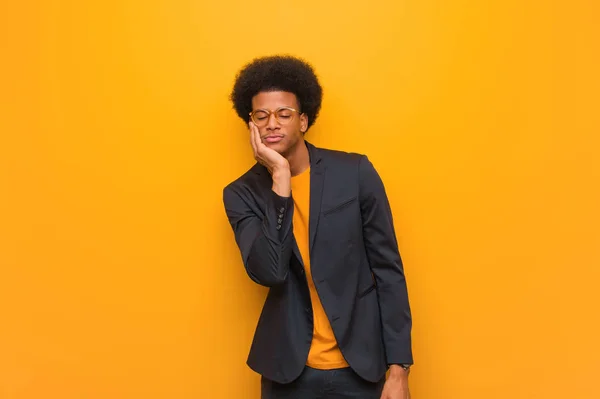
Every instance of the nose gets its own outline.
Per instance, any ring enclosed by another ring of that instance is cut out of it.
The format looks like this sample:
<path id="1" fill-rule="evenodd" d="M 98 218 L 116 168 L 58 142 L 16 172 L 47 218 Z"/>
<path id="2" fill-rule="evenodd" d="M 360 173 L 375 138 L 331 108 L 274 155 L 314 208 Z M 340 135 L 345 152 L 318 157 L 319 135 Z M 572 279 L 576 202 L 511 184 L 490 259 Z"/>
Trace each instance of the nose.
<path id="1" fill-rule="evenodd" d="M 267 130 L 274 130 L 279 128 L 279 123 L 276 117 L 275 113 L 271 113 L 268 118 L 268 121 L 266 126 Z"/>

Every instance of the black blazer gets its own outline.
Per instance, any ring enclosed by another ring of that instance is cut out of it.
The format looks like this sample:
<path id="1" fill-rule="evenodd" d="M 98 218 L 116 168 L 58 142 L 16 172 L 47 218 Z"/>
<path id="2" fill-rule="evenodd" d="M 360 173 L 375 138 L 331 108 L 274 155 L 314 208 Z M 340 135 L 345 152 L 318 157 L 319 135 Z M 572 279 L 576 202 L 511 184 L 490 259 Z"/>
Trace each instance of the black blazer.
<path id="1" fill-rule="evenodd" d="M 343 356 L 354 371 L 366 380 L 375 382 L 383 377 L 389 364 L 412 364 L 411 335 L 411 315 L 403 267 L 396 240 L 391 211 L 382 181 L 370 161 L 364 155 L 321 149 L 307 143 L 311 163 L 309 234 L 309 249 L 313 279 Z M 270 288 L 257 327 L 248 359 L 249 367 L 266 378 L 281 383 L 291 382 L 300 375 L 306 363 L 313 332 L 311 303 L 302 261 L 293 233 L 292 220 L 294 208 L 293 199 L 278 196 L 272 189 L 272 178 L 264 166 L 258 164 L 224 189 L 223 199 L 227 216 L 235 234 L 245 268 L 250 278 L 257 283 Z"/>

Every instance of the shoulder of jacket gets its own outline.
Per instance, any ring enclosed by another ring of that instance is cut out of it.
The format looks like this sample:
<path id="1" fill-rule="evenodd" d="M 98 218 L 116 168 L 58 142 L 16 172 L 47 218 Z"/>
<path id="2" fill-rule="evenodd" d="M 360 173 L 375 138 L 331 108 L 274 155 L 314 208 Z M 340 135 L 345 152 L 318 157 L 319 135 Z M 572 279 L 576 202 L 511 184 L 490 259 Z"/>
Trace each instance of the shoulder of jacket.
<path id="1" fill-rule="evenodd" d="M 258 177 L 258 170 L 257 170 L 260 165 L 254 164 L 253 166 L 240 176 L 226 185 L 223 190 L 225 191 L 237 189 L 248 184 L 254 180 Z"/>
<path id="2" fill-rule="evenodd" d="M 323 158 L 328 162 L 326 163 L 335 165 L 346 166 L 353 164 L 358 164 L 362 159 L 366 158 L 366 155 L 360 153 L 329 149 L 319 148 L 319 152 L 320 151 Z"/>

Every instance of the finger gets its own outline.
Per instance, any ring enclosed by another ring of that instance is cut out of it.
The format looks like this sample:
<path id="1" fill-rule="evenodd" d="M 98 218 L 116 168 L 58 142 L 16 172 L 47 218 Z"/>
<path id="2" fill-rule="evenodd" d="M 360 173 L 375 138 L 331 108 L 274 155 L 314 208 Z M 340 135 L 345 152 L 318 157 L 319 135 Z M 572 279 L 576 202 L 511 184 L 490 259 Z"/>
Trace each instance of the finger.
<path id="1" fill-rule="evenodd" d="M 265 145 L 261 142 L 259 130 L 254 123 L 251 123 L 251 132 L 252 130 L 251 136 L 253 144 L 254 154 L 255 159 L 260 163 L 266 166 L 266 163 L 263 154 L 262 148 Z"/>
<path id="2" fill-rule="evenodd" d="M 257 139 L 257 130 L 255 124 L 252 122 L 251 121 L 249 125 L 250 127 L 250 132 L 252 141 L 255 148 L 258 149 L 258 143 L 256 139 Z"/>
<path id="3" fill-rule="evenodd" d="M 257 155 L 262 156 L 263 150 L 264 145 L 261 139 L 259 130 L 255 124 L 253 122 L 252 127 L 254 133 L 253 135 L 255 142 L 256 151 Z"/>
<path id="4" fill-rule="evenodd" d="M 254 131 L 254 135 L 256 143 L 257 149 L 260 148 L 261 144 L 263 144 L 261 138 L 259 130 L 257 126 L 253 123 L 252 126 Z"/>
<path id="5" fill-rule="evenodd" d="M 249 124 L 250 141 L 253 151 L 255 157 L 256 157 L 258 148 L 257 147 L 256 141 L 254 127 L 254 125 L 251 121 Z"/>

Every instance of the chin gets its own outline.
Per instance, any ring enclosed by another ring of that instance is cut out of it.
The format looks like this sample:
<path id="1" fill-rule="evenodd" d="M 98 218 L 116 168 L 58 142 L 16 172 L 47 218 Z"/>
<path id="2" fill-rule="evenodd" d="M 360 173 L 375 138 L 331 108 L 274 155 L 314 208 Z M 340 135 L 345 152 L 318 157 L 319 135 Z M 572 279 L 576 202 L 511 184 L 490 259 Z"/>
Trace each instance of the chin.
<path id="1" fill-rule="evenodd" d="M 286 145 L 282 143 L 275 143 L 271 144 L 267 143 L 266 146 L 271 149 L 277 152 L 282 155 L 287 152 L 288 149 Z"/>

